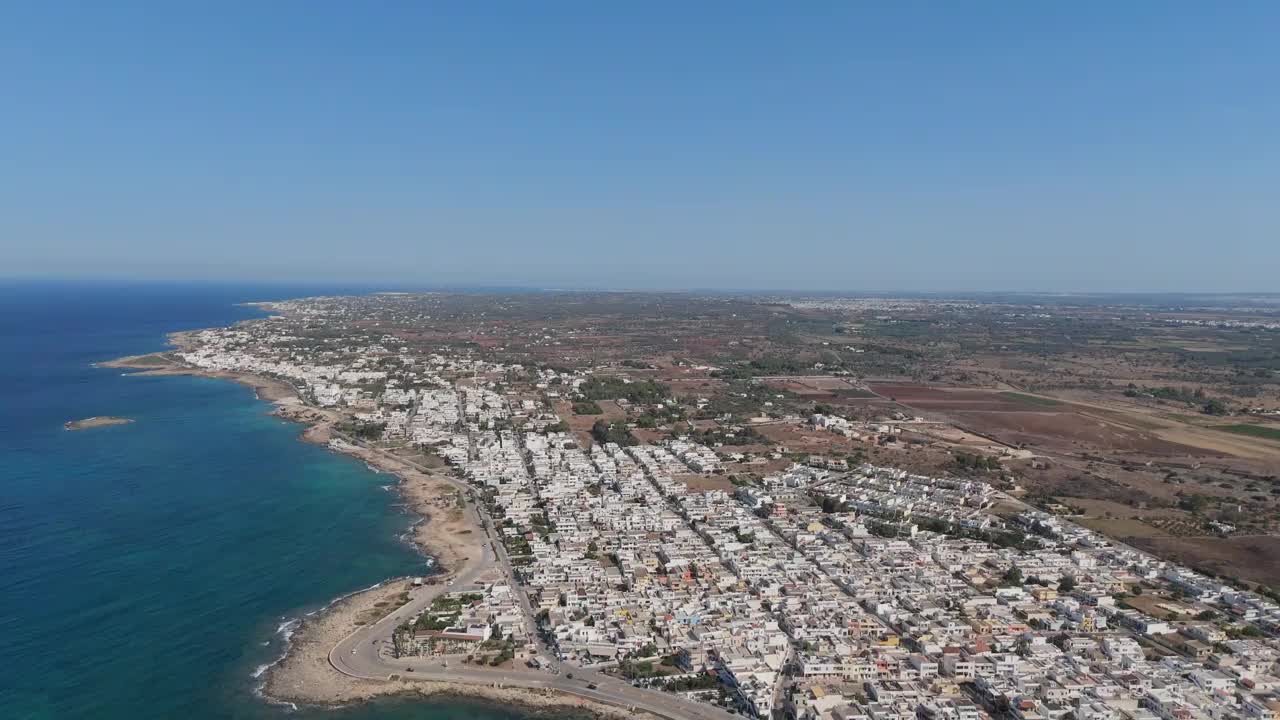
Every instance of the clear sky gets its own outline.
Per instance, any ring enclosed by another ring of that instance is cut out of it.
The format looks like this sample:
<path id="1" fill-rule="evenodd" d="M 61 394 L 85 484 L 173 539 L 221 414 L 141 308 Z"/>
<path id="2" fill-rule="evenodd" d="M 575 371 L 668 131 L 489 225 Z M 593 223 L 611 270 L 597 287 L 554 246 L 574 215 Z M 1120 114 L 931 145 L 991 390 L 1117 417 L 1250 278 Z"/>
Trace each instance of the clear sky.
<path id="1" fill-rule="evenodd" d="M 510 2 L 40 2 L 0 4 L 0 275 L 649 288 L 802 288 L 860 290 L 1280 290 L 1280 2 L 1087 1 L 1077 2 Z"/>

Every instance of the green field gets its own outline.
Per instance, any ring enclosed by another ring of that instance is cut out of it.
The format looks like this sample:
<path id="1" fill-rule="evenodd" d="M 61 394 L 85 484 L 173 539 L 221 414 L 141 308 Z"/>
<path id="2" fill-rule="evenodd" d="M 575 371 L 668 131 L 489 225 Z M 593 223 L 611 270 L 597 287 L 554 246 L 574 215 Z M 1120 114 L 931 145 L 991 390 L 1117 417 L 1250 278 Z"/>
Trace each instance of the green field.
<path id="1" fill-rule="evenodd" d="M 1012 400 L 1029 404 L 1049 407 L 1062 405 L 1062 402 L 1054 399 L 1040 397 L 1014 392 L 1000 392 L 999 396 Z"/>
<path id="2" fill-rule="evenodd" d="M 1280 427 L 1276 427 L 1246 424 L 1237 424 L 1233 425 L 1226 425 L 1212 426 L 1216 430 L 1255 437 L 1272 440 L 1280 441 Z"/>

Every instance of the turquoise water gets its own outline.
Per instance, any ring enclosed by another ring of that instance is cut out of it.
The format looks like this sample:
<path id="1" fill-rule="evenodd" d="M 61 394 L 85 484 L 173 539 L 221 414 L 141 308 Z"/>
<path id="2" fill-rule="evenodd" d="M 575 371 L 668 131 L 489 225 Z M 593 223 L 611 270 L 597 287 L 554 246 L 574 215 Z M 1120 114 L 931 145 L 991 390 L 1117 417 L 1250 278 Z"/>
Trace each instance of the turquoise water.
<path id="1" fill-rule="evenodd" d="M 520 713 L 478 703 L 383 701 L 346 709 L 293 709 L 267 704 L 255 695 L 255 673 L 281 653 L 289 620 L 391 576 L 425 572 L 427 562 L 399 538 L 413 520 L 398 507 L 389 476 L 378 475 L 356 461 L 298 441 L 300 427 L 274 418 L 248 388 L 229 382 L 189 377 L 137 377 L 90 366 L 93 361 L 162 349 L 165 332 L 232 322 L 255 314 L 234 302 L 304 295 L 300 288 L 238 288 L 116 287 L 24 284 L 0 288 L 0 567 L 0 718 L 185 718 L 384 720 L 407 718 L 517 718 Z M 124 415 L 136 423 L 67 433 L 63 421 L 94 415 Z"/>

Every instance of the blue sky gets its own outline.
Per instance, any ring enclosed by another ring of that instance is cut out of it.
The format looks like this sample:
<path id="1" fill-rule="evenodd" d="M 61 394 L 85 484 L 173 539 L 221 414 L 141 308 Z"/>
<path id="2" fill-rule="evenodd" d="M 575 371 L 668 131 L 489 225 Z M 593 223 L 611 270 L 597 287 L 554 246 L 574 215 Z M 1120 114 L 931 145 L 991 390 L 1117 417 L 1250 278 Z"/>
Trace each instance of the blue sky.
<path id="1" fill-rule="evenodd" d="M 1020 2 L 929 3 L 271 2 L 167 3 L 7 3 L 0 11 L 0 275 L 646 288 L 812 288 L 854 290 L 1280 290 L 1280 42 L 1280 3 Z"/>

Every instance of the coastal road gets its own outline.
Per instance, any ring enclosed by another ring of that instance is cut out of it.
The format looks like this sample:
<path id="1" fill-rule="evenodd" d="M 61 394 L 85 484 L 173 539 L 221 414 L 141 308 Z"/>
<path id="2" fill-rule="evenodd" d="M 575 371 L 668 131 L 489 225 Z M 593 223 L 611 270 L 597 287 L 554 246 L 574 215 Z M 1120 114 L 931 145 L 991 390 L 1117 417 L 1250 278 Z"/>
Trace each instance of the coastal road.
<path id="1" fill-rule="evenodd" d="M 559 675 L 524 669 L 495 669 L 453 665 L 444 668 L 438 660 L 419 658 L 386 659 L 375 654 L 359 653 L 353 656 L 339 646 L 331 656 L 331 663 L 345 674 L 365 679 L 384 680 L 393 675 L 409 680 L 426 680 L 505 688 L 519 688 L 565 693 L 632 711 L 644 711 L 672 720 L 723 720 L 736 717 L 718 708 L 688 700 L 682 696 L 636 688 L 625 682 L 590 671 L 576 668 Z"/>
<path id="2" fill-rule="evenodd" d="M 364 679 L 385 680 L 396 674 L 407 680 L 420 679 L 498 687 L 515 687 L 566 693 L 631 710 L 641 710 L 673 720 L 724 720 L 734 716 L 718 708 L 689 700 L 681 696 L 637 688 L 616 678 L 587 669 L 564 666 L 561 673 L 521 669 L 493 669 L 455 664 L 446 668 L 437 658 L 409 657 L 396 659 L 383 654 L 396 627 L 428 607 L 433 600 L 444 592 L 472 589 L 475 578 L 491 569 L 496 559 L 491 541 L 478 557 L 470 561 L 456 573 L 440 576 L 446 581 L 412 590 L 410 602 L 375 623 L 359 629 L 338 643 L 329 653 L 330 664 L 343 674 Z"/>
<path id="3" fill-rule="evenodd" d="M 673 720 L 723 720 L 742 717 L 713 706 L 691 700 L 683 696 L 635 687 L 624 681 L 589 669 L 561 665 L 551 650 L 543 645 L 534 628 L 532 608 L 503 551 L 490 531 L 491 525 L 477 506 L 468 501 L 464 512 L 474 513 L 477 525 L 485 531 L 486 541 L 480 551 L 457 568 L 435 577 L 436 583 L 412 589 L 409 602 L 375 623 L 361 627 L 335 645 L 329 652 L 329 662 L 338 671 L 352 677 L 384 681 L 394 674 L 408 680 L 417 679 L 495 687 L 514 687 L 565 693 L 629 710 L 647 712 Z M 534 641 L 550 660 L 549 670 L 501 669 L 454 665 L 446 668 L 438 659 L 418 657 L 393 658 L 380 652 L 391 643 L 395 628 L 424 610 L 443 593 L 472 588 L 477 579 L 497 566 L 518 596 Z M 470 489 L 459 481 L 366 444 L 344 436 L 347 441 L 444 479 L 465 492 Z"/>

